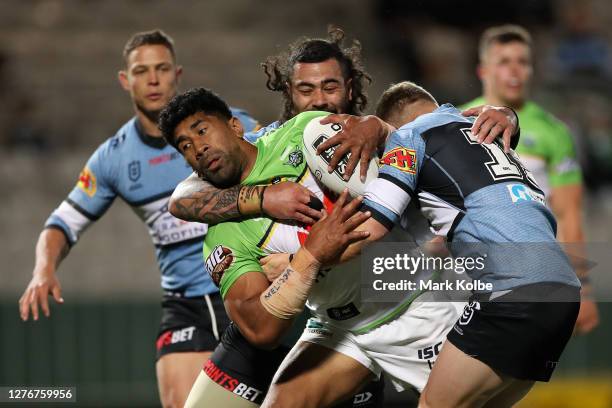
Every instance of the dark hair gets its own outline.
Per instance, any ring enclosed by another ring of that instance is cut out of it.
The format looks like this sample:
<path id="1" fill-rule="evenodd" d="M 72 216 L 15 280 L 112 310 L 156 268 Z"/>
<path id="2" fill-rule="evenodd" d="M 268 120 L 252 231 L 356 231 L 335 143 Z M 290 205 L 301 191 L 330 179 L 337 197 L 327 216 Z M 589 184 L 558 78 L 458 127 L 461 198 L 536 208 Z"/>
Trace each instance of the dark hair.
<path id="1" fill-rule="evenodd" d="M 503 25 L 489 28 L 490 29 L 485 30 L 481 37 L 479 45 L 479 59 L 482 61 L 487 50 L 491 45 L 496 43 L 501 44 L 506 44 L 512 42 L 519 42 L 531 47 L 532 41 L 531 36 L 525 28 L 517 25 Z"/>
<path id="2" fill-rule="evenodd" d="M 383 120 L 388 121 L 392 115 L 402 109 L 405 105 L 422 100 L 437 103 L 434 97 L 426 90 L 413 82 L 405 81 L 390 86 L 381 96 L 377 104 L 376 111 L 376 115 Z"/>
<path id="3" fill-rule="evenodd" d="M 296 63 L 317 63 L 326 61 L 333 58 L 337 60 L 341 68 L 345 81 L 351 80 L 350 89 L 353 98 L 349 103 L 347 114 L 360 115 L 367 105 L 368 100 L 364 87 L 371 83 L 371 77 L 364 70 L 361 60 L 361 44 L 355 39 L 349 48 L 342 48 L 345 35 L 344 31 L 337 27 L 329 26 L 327 39 L 313 39 L 305 37 L 299 39 L 290 45 L 288 51 L 275 56 L 268 57 L 265 62 L 261 64 L 268 79 L 266 85 L 268 89 L 277 92 L 282 92 L 283 98 L 283 105 L 280 121 L 286 121 L 294 115 L 294 108 L 289 91 L 289 85 L 293 72 L 293 68 Z"/>
<path id="4" fill-rule="evenodd" d="M 152 31 L 139 32 L 133 35 L 126 43 L 123 50 L 123 59 L 127 62 L 129 54 L 135 49 L 144 45 L 164 45 L 171 53 L 173 58 L 175 59 L 174 43 L 173 39 L 161 30 L 157 29 Z"/>
<path id="5" fill-rule="evenodd" d="M 179 124 L 188 117 L 197 113 L 202 112 L 209 115 L 215 115 L 228 121 L 232 118 L 232 114 L 227 104 L 215 93 L 205 88 L 193 88 L 172 98 L 160 113 L 158 125 L 166 142 L 175 147 L 174 138 L 174 131 Z"/>

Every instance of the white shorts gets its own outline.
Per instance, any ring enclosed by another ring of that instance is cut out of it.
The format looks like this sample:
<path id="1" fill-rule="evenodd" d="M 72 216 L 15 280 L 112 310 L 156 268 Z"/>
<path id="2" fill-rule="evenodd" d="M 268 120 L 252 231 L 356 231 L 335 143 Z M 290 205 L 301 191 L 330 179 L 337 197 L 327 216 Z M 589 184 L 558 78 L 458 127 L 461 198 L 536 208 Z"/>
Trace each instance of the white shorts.
<path id="1" fill-rule="evenodd" d="M 438 302 L 424 301 L 417 299 L 398 317 L 364 334 L 355 334 L 322 322 L 315 318 L 310 319 L 300 339 L 301 340 L 324 346 L 351 357 L 369 369 L 378 377 L 384 371 L 399 392 L 411 386 L 421 392 L 426 384 L 429 374 L 449 331 L 458 319 L 465 306 L 465 302 Z"/>

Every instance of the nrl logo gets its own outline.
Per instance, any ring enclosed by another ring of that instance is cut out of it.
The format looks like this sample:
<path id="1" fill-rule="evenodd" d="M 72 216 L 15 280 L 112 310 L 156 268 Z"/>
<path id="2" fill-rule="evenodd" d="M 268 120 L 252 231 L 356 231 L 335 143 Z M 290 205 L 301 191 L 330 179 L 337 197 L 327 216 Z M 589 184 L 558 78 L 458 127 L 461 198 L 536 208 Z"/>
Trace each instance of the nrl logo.
<path id="1" fill-rule="evenodd" d="M 287 160 L 288 161 L 283 164 L 294 166 L 292 167 L 297 167 L 301 164 L 303 163 L 303 154 L 301 150 L 297 150 L 290 153 Z"/>

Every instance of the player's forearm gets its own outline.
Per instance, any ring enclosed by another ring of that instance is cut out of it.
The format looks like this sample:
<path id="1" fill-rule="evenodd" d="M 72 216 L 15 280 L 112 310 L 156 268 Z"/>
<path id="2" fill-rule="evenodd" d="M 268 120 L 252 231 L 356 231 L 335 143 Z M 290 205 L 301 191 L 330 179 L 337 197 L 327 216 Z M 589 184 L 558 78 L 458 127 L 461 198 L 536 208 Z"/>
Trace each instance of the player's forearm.
<path id="1" fill-rule="evenodd" d="M 269 313 L 262 305 L 258 297 L 257 298 L 248 300 L 242 305 L 243 313 L 247 318 L 243 319 L 234 319 L 244 337 L 252 344 L 257 347 L 263 349 L 273 349 L 277 347 L 286 333 L 287 333 L 293 323 L 293 319 L 281 319 Z"/>
<path id="2" fill-rule="evenodd" d="M 56 270 L 64 257 L 68 254 L 70 247 L 64 233 L 54 228 L 46 228 L 41 233 L 37 242 L 36 249 L 36 256 L 34 273 L 55 273 Z"/>
<path id="3" fill-rule="evenodd" d="M 171 214 L 180 219 L 188 221 L 202 222 L 212 225 L 237 218 L 261 214 L 261 201 L 263 197 L 264 186 L 243 186 L 239 185 L 224 189 L 218 189 L 211 184 L 202 180 L 189 180 L 180 184 L 174 192 L 169 203 L 169 210 Z"/>
<path id="4" fill-rule="evenodd" d="M 385 236 L 389 231 L 380 223 L 373 218 L 369 218 L 355 230 L 368 231 L 370 235 L 364 240 L 352 243 L 341 255 L 337 263 L 340 264 L 348 261 L 360 255 L 366 245 L 379 240 Z M 326 267 L 333 266 L 331 265 L 326 265 Z"/>
<path id="5" fill-rule="evenodd" d="M 551 205 L 553 212 L 557 218 L 557 222 L 558 228 L 557 233 L 557 237 L 560 242 L 571 243 L 581 243 L 585 240 L 582 225 L 582 186 L 578 185 L 568 185 L 554 188 L 551 193 Z"/>
<path id="6" fill-rule="evenodd" d="M 241 186 L 236 186 L 225 189 L 219 189 L 204 181 L 198 184 L 191 182 L 186 186 L 176 189 L 171 197 L 168 208 L 171 214 L 180 219 L 187 221 L 192 221 L 206 223 L 212 225 L 235 218 L 239 216 L 237 200 Z"/>
<path id="7" fill-rule="evenodd" d="M 582 218 L 579 211 L 568 211 L 559 218 L 558 223 L 558 239 L 560 242 L 573 243 L 584 243 L 584 235 L 582 227 Z"/>

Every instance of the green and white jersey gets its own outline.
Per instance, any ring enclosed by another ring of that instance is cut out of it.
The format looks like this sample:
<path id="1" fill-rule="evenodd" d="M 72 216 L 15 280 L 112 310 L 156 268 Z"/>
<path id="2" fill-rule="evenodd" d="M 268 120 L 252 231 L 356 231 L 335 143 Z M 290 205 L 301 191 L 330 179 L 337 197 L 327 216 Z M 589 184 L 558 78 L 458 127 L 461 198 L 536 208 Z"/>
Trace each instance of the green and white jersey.
<path id="1" fill-rule="evenodd" d="M 263 217 L 233 222 L 225 222 L 209 228 L 204 244 L 204 255 L 206 268 L 212 279 L 219 286 L 223 299 L 239 277 L 247 273 L 263 273 L 259 260 L 270 253 L 296 253 L 308 235 L 308 229 L 295 224 L 279 222 Z M 404 302 L 385 304 L 360 302 L 361 274 L 359 258 L 331 270 L 321 271 L 307 301 L 307 307 L 320 319 L 336 326 L 356 332 L 366 331 L 391 319 L 408 307 L 415 293 L 408 293 Z M 325 195 L 308 169 L 302 153 L 304 129 L 311 119 L 328 115 L 323 112 L 304 112 L 257 140 L 258 155 L 253 169 L 243 184 L 253 185 L 287 181 L 299 182 L 315 194 L 330 211 L 333 201 Z"/>
<path id="2" fill-rule="evenodd" d="M 518 113 L 521 130 L 521 138 L 516 151 L 521 156 L 521 160 L 533 174 L 537 182 L 547 196 L 552 188 L 568 185 L 578 184 L 582 183 L 582 176 L 571 134 L 566 126 L 551 114 L 547 112 L 534 102 L 528 101 Z M 480 97 L 464 105 L 461 109 L 486 104 L 484 98 Z"/>

